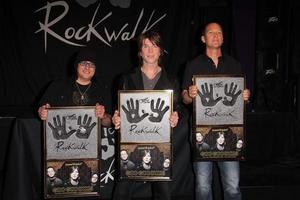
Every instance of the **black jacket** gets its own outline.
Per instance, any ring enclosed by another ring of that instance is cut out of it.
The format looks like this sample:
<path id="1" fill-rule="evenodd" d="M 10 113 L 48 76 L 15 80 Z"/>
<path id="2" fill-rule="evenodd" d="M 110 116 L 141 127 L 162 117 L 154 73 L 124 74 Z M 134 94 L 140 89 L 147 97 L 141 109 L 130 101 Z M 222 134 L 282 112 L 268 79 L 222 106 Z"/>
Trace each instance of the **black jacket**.
<path id="1" fill-rule="evenodd" d="M 174 108 L 173 110 L 178 112 L 179 114 L 180 110 L 180 94 L 178 81 L 174 78 L 168 75 L 165 69 L 163 68 L 162 67 L 161 75 L 156 84 L 153 90 L 173 90 L 173 98 L 174 102 L 173 103 Z M 142 74 L 141 68 L 136 68 L 130 73 L 126 74 L 121 77 L 119 88 L 121 90 L 144 90 L 144 88 Z"/>

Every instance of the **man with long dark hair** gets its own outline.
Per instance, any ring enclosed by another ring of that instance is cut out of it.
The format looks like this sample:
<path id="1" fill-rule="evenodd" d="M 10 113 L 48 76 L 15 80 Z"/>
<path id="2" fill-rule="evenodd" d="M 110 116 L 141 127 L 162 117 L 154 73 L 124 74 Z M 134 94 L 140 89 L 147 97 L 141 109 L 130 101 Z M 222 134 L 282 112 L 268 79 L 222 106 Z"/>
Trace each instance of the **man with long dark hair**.
<path id="1" fill-rule="evenodd" d="M 161 65 L 161 58 L 163 54 L 163 48 L 161 44 L 161 36 L 156 32 L 147 32 L 140 35 L 138 39 L 138 55 L 140 63 L 140 67 L 136 68 L 132 73 L 127 74 L 122 77 L 122 80 L 120 85 L 120 89 L 129 90 L 160 90 L 169 89 L 174 91 L 174 106 L 175 110 L 177 109 L 176 104 L 178 96 L 178 88 L 176 85 L 176 80 L 172 79 Z M 117 182 L 116 188 L 114 194 L 114 200 L 131 200 L 136 181 L 127 180 Z M 153 196 L 155 200 L 171 200 L 171 195 L 170 186 L 168 182 L 160 181 L 154 181 L 150 182 L 152 187 Z M 121 121 L 119 111 L 115 111 L 112 121 L 115 126 L 115 129 L 120 129 Z M 173 128 L 177 125 L 178 121 L 178 113 L 175 111 L 173 111 L 169 120 L 171 128 Z"/>

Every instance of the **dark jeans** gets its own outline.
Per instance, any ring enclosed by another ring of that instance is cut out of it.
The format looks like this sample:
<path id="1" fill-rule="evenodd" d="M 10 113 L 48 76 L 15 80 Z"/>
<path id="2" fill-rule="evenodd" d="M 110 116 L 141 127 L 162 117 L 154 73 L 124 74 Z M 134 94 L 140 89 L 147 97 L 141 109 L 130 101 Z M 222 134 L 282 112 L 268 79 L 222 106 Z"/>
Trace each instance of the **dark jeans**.
<path id="1" fill-rule="evenodd" d="M 116 186 L 113 197 L 113 200 L 131 200 L 133 195 L 133 191 L 135 190 L 137 181 L 119 181 Z M 155 200 L 171 200 L 171 196 L 170 183 L 168 182 L 148 182 L 145 184 L 151 184 L 152 194 L 152 199 Z"/>

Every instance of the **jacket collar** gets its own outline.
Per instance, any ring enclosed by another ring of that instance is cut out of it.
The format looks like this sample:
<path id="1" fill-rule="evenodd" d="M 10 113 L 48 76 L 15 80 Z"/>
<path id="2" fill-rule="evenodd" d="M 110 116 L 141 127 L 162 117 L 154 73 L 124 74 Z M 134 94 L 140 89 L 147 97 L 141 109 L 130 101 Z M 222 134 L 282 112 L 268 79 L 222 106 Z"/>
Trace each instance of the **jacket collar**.
<path id="1" fill-rule="evenodd" d="M 144 88 L 142 74 L 141 68 L 140 67 L 135 69 L 134 73 L 131 74 L 131 77 L 134 83 L 135 87 L 135 89 L 140 90 L 144 90 Z M 154 88 L 154 90 L 158 90 L 162 88 L 163 87 L 165 82 L 166 82 L 166 75 L 165 77 L 166 72 L 164 68 L 162 66 L 161 70 L 161 74 L 160 77 L 157 82 Z"/>

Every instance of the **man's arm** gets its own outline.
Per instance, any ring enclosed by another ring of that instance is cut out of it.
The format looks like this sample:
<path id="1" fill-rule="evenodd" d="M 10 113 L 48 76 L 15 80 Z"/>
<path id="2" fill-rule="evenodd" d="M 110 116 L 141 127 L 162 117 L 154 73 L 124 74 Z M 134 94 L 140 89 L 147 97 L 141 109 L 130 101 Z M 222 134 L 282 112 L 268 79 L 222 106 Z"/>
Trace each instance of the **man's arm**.
<path id="1" fill-rule="evenodd" d="M 193 98 L 195 98 L 197 94 L 197 87 L 195 85 L 191 85 L 188 90 L 183 90 L 182 93 L 183 102 L 186 104 L 189 104 L 193 102 Z"/>
<path id="2" fill-rule="evenodd" d="M 102 119 L 101 120 L 101 125 L 108 127 L 111 126 L 111 115 L 107 113 L 104 113 L 104 115 Z"/>
<path id="3" fill-rule="evenodd" d="M 243 96 L 244 102 L 245 100 L 248 104 L 250 101 L 249 102 L 250 96 L 251 95 L 250 90 L 246 88 L 243 92 Z"/>
<path id="4" fill-rule="evenodd" d="M 111 116 L 107 113 L 105 112 L 105 108 L 104 106 L 99 104 L 100 103 L 96 103 L 95 108 L 95 113 L 97 118 L 98 116 L 101 120 L 101 124 L 104 126 L 110 126 L 111 124 Z"/>
<path id="5" fill-rule="evenodd" d="M 184 104 L 188 104 L 192 103 L 193 100 L 189 95 L 187 90 L 183 90 L 181 95 L 182 95 L 183 102 Z"/>

